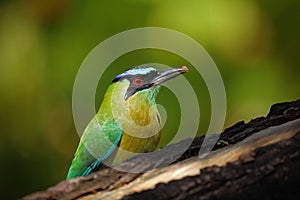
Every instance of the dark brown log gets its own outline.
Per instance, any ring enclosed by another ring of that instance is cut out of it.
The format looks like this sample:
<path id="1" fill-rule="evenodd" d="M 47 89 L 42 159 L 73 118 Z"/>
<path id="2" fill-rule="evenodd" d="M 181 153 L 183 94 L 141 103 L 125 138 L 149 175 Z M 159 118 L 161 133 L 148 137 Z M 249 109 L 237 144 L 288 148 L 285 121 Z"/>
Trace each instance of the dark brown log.
<path id="1" fill-rule="evenodd" d="M 291 138 L 277 143 L 256 149 L 246 154 L 242 155 L 239 159 L 224 166 L 214 166 L 201 169 L 200 175 L 187 177 L 180 180 L 170 181 L 172 182 L 158 184 L 155 188 L 126 196 L 122 199 L 133 199 L 137 200 L 142 199 L 299 199 L 300 197 L 300 167 L 300 132 L 299 132 Z"/>
<path id="2" fill-rule="evenodd" d="M 192 198 L 199 199 L 222 198 L 258 198 L 260 191 L 264 198 L 273 198 L 282 193 L 285 197 L 300 196 L 294 189 L 299 186 L 297 167 L 299 167 L 299 157 L 300 119 L 300 100 L 294 102 L 282 103 L 273 105 L 267 117 L 256 118 L 248 123 L 240 122 L 221 133 L 220 139 L 208 157 L 201 161 L 197 158 L 204 137 L 183 140 L 177 144 L 172 144 L 158 151 L 152 157 L 136 156 L 119 165 L 123 169 L 134 169 L 152 170 L 143 174 L 126 173 L 112 169 L 104 169 L 85 177 L 76 178 L 68 181 L 64 181 L 44 191 L 32 194 L 22 199 L 73 199 L 77 198 L 92 199 L 143 199 L 147 198 L 166 199 L 173 198 L 177 199 Z M 168 152 L 175 152 L 177 161 L 166 167 L 160 168 L 171 159 Z M 183 155 L 176 150 L 190 142 L 193 142 Z M 271 188 L 276 188 L 275 192 Z"/>

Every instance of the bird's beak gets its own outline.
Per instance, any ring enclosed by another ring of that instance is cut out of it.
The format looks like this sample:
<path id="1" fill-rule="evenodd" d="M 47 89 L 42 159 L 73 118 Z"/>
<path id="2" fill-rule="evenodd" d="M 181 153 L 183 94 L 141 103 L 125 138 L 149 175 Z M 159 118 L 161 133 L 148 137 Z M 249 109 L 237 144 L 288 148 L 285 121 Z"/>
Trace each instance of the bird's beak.
<path id="1" fill-rule="evenodd" d="M 183 67 L 176 68 L 172 68 L 160 70 L 157 71 L 157 75 L 152 79 L 153 86 L 162 84 L 163 83 L 180 75 L 184 73 L 188 72 L 188 68 L 185 66 L 181 66 Z"/>

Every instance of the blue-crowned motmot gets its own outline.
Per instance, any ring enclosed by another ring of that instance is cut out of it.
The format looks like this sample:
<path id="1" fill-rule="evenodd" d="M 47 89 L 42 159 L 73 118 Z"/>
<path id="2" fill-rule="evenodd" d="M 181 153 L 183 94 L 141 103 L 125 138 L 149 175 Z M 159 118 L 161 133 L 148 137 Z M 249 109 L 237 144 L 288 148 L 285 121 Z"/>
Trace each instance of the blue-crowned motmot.
<path id="1" fill-rule="evenodd" d="M 141 66 L 130 69 L 115 77 L 106 92 L 98 112 L 89 123 L 84 131 L 72 162 L 68 172 L 67 179 L 87 175 L 98 169 L 105 160 L 111 159 L 113 164 L 117 164 L 127 158 L 118 155 L 119 148 L 123 150 L 135 153 L 149 152 L 155 150 L 159 142 L 161 135 L 161 123 L 159 114 L 156 103 L 156 97 L 159 91 L 160 84 L 164 82 L 188 71 L 187 67 L 173 68 L 158 70 L 152 67 Z"/>

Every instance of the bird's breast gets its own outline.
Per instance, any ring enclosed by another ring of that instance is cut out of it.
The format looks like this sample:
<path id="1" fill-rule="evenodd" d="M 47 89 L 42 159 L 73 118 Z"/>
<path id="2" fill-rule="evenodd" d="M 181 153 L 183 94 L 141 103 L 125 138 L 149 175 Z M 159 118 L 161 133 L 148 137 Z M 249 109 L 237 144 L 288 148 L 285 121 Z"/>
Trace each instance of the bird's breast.
<path id="1" fill-rule="evenodd" d="M 160 132 L 161 126 L 159 121 L 157 115 L 159 115 L 155 102 L 153 103 L 149 98 L 150 95 L 149 92 L 142 92 L 138 93 L 126 100 L 124 99 L 124 95 L 126 91 L 126 87 L 116 87 L 113 95 L 111 101 L 111 111 L 114 119 L 120 123 L 122 128 L 123 132 L 128 133 L 127 134 L 137 138 L 149 138 L 155 135 Z"/>

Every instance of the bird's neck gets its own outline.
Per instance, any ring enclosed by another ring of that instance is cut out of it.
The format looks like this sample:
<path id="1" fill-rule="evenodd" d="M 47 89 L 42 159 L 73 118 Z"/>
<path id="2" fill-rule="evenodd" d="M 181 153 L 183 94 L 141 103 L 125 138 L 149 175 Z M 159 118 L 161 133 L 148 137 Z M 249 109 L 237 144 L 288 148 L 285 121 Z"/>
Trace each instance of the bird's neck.
<path id="1" fill-rule="evenodd" d="M 122 130 L 125 135 L 129 135 L 133 138 L 151 138 L 156 135 L 161 131 L 161 125 L 159 113 L 155 102 L 156 96 L 159 91 L 159 88 L 154 88 L 150 90 L 141 91 L 128 98 L 127 100 L 124 99 L 124 95 L 128 87 L 128 83 L 124 82 L 118 82 L 110 85 L 105 95 L 99 110 L 97 117 L 99 121 L 104 123 L 108 121 L 114 120 L 121 126 Z"/>
<path id="2" fill-rule="evenodd" d="M 157 109 L 155 100 L 158 92 L 159 92 L 159 88 L 154 88 L 141 91 L 138 92 L 126 100 L 124 99 L 124 95 L 129 84 L 129 83 L 125 81 L 111 84 L 108 89 L 106 93 L 99 111 L 99 113 L 105 114 L 112 118 L 121 120 L 134 121 L 137 125 L 142 126 L 146 126 L 150 123 L 154 115 L 156 116 L 158 112 Z"/>

